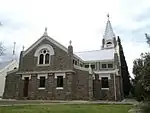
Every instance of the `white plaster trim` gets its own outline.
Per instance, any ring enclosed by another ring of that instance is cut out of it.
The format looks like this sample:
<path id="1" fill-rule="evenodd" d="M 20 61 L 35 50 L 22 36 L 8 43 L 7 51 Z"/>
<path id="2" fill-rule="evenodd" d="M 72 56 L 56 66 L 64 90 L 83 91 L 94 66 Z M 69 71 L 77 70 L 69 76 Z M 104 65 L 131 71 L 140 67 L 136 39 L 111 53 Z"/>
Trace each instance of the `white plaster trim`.
<path id="1" fill-rule="evenodd" d="M 117 77 L 119 74 L 119 69 L 115 69 Z"/>
<path id="2" fill-rule="evenodd" d="M 85 71 L 89 71 L 89 68 L 79 67 L 81 66 L 74 65 L 74 68 L 77 69 Z"/>
<path id="3" fill-rule="evenodd" d="M 63 87 L 56 87 L 56 89 L 63 89 Z"/>
<path id="4" fill-rule="evenodd" d="M 94 73 L 99 74 L 105 74 L 116 73 L 116 70 L 109 70 L 107 71 L 94 71 Z"/>
<path id="5" fill-rule="evenodd" d="M 50 66 L 50 61 L 49 64 L 38 64 L 37 62 L 37 66 Z M 38 57 L 38 61 L 39 63 L 39 59 Z M 45 59 L 44 60 L 45 62 Z"/>
<path id="6" fill-rule="evenodd" d="M 45 77 L 46 80 L 48 78 L 48 74 L 38 74 L 37 79 L 40 79 L 40 77 Z"/>
<path id="7" fill-rule="evenodd" d="M 101 90 L 109 90 L 109 88 L 101 88 Z"/>
<path id="8" fill-rule="evenodd" d="M 31 79 L 31 75 L 22 75 L 22 80 L 25 80 L 25 77 L 29 77 L 29 81 Z"/>
<path id="9" fill-rule="evenodd" d="M 66 74 L 64 73 L 55 73 L 55 78 L 57 79 L 58 76 L 63 76 L 63 78 L 66 78 Z"/>
<path id="10" fill-rule="evenodd" d="M 106 74 L 105 76 L 105 74 L 101 75 L 99 73 L 99 79 L 100 81 L 102 77 L 108 77 L 108 79 L 112 79 L 110 77 L 110 74 Z"/>
<path id="11" fill-rule="evenodd" d="M 95 75 L 93 74 L 92 76 L 95 81 Z"/>
<path id="12" fill-rule="evenodd" d="M 59 73 L 72 72 L 74 73 L 76 71 L 70 70 L 59 70 L 55 71 L 31 71 L 19 72 L 15 74 L 39 74 L 52 73 Z"/>
<path id="13" fill-rule="evenodd" d="M 12 72 L 17 72 L 19 70 L 17 69 L 13 69 L 15 70 L 8 71 L 7 74 L 14 73 Z"/>
<path id="14" fill-rule="evenodd" d="M 53 55 L 54 55 L 54 50 L 52 46 L 48 44 L 44 44 L 40 46 L 39 46 L 35 52 L 34 56 L 37 57 L 40 55 L 40 51 L 43 49 L 48 49 L 49 51 L 50 56 Z"/>
<path id="15" fill-rule="evenodd" d="M 116 88 L 116 75 L 114 73 L 114 89 L 115 97 L 115 101 L 117 99 Z"/>
<path id="16" fill-rule="evenodd" d="M 41 90 L 45 90 L 47 88 L 43 87 L 40 87 L 37 89 Z"/>

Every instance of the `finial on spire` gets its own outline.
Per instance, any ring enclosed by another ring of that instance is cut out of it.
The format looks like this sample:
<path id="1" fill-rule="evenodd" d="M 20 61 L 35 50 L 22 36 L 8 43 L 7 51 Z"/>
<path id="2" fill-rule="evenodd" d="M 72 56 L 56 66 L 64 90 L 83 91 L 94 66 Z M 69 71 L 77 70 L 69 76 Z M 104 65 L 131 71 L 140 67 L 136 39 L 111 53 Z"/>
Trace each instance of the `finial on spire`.
<path id="1" fill-rule="evenodd" d="M 23 52 L 25 47 L 23 46 L 22 46 L 22 50 Z"/>
<path id="2" fill-rule="evenodd" d="M 16 42 L 14 42 L 13 53 L 14 56 L 15 54 L 15 48 Z"/>
<path id="3" fill-rule="evenodd" d="M 107 15 L 108 21 L 109 19 L 109 12 Z"/>
<path id="4" fill-rule="evenodd" d="M 49 35 L 47 33 L 47 27 L 45 27 L 45 30 L 43 35 L 45 36 Z"/>
<path id="5" fill-rule="evenodd" d="M 69 42 L 70 46 L 72 43 L 71 39 Z"/>

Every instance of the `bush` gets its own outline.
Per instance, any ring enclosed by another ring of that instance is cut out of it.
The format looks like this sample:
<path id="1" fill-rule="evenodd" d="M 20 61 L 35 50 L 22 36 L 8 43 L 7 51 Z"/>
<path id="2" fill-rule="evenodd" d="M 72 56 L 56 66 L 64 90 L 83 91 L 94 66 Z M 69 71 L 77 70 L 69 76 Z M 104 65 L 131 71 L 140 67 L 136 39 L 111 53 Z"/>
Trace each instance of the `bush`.
<path id="1" fill-rule="evenodd" d="M 144 113 L 150 113 L 150 104 L 146 104 L 148 105 L 141 106 L 143 107 L 141 108 L 143 112 Z"/>

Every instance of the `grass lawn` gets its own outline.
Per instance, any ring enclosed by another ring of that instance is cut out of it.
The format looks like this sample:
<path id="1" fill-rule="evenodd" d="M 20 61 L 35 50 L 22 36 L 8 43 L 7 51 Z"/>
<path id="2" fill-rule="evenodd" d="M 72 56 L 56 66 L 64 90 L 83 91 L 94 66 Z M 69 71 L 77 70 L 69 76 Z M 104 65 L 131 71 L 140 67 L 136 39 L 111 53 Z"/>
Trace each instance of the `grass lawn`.
<path id="1" fill-rule="evenodd" d="M 93 105 L 95 104 L 89 105 L 90 104 L 70 105 L 72 104 L 68 105 L 57 104 L 54 104 L 50 105 L 32 105 L 16 106 L 8 106 L 0 107 L 0 113 L 128 113 L 128 110 L 133 106 L 129 105 L 99 105 L 97 104 Z"/>

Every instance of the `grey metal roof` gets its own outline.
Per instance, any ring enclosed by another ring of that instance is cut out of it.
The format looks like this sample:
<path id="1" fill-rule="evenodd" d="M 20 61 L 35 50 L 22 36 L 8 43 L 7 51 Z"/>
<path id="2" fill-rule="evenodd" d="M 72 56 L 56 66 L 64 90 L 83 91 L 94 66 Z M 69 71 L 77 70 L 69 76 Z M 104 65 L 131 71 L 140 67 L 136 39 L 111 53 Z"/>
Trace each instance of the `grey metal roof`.
<path id="1" fill-rule="evenodd" d="M 115 49 L 102 49 L 100 50 L 95 50 L 91 51 L 79 52 L 75 53 L 75 54 L 85 61 L 93 61 L 106 60 L 110 60 L 114 59 L 114 57 Z"/>

